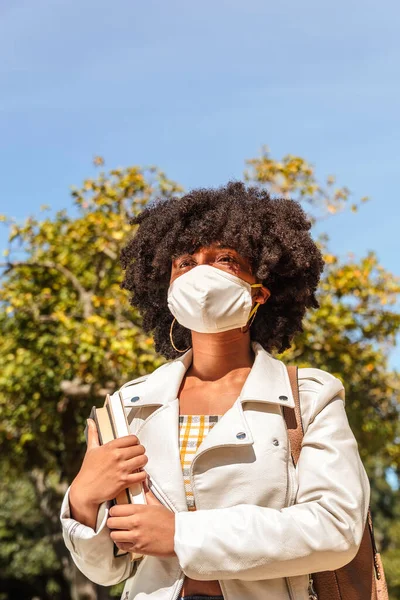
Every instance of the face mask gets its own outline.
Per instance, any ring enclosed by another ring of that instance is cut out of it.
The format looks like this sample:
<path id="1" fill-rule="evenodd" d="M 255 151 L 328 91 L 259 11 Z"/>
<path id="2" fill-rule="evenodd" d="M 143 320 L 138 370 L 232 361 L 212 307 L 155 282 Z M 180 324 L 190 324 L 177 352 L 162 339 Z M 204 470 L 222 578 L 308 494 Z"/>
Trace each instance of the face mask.
<path id="1" fill-rule="evenodd" d="M 244 327 L 258 308 L 259 304 L 252 310 L 253 301 L 251 294 L 251 287 L 262 287 L 262 284 L 251 284 L 232 274 L 209 265 L 199 265 L 178 277 L 173 281 L 168 290 L 168 305 L 171 312 L 179 323 L 190 330 L 202 333 L 216 333 Z"/>

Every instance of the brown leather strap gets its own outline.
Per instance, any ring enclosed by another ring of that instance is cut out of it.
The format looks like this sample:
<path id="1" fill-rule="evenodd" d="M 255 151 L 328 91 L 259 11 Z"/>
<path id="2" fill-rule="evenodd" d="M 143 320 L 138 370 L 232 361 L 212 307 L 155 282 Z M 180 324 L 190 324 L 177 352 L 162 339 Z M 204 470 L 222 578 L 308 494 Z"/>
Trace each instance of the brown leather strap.
<path id="1" fill-rule="evenodd" d="M 286 406 L 283 407 L 283 413 L 287 426 L 293 463 L 296 465 L 299 458 L 304 434 L 301 417 L 301 412 L 298 383 L 298 366 L 287 366 L 287 369 L 290 383 L 295 404 L 294 409 Z"/>
<path id="2" fill-rule="evenodd" d="M 373 552 L 374 558 L 374 562 L 375 574 L 378 581 L 384 576 L 382 564 L 380 556 L 377 549 L 374 533 L 373 523 L 372 519 L 371 510 L 369 506 L 367 517 L 368 528 L 370 533 Z"/>
<path id="3" fill-rule="evenodd" d="M 301 417 L 301 409 L 298 382 L 298 370 L 297 366 L 287 366 L 287 370 L 295 404 L 294 409 L 287 407 L 283 407 L 283 413 L 287 426 L 291 449 L 292 459 L 295 467 L 299 459 L 304 433 Z M 376 580 L 382 581 L 382 590 L 378 595 L 378 599 L 385 598 L 384 589 L 386 585 L 380 556 L 377 550 L 374 535 L 371 512 L 369 507 L 367 518 L 367 525 L 371 540 Z M 319 583 L 324 582 L 324 589 L 328 590 L 330 585 L 339 594 L 338 598 L 341 598 L 339 589 L 337 583 L 336 572 L 325 572 L 323 573 L 318 573 Z"/>

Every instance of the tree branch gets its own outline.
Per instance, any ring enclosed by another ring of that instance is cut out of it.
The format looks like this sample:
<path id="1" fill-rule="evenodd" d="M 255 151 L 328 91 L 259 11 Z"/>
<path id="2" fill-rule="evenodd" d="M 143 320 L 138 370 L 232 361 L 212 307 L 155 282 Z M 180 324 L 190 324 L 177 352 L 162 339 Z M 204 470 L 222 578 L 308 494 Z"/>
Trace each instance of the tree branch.
<path id="1" fill-rule="evenodd" d="M 55 269 L 64 275 L 72 284 L 75 289 L 78 293 L 82 304 L 84 317 L 87 318 L 93 314 L 93 310 L 90 295 L 85 289 L 74 274 L 68 269 L 62 265 L 51 261 L 35 262 L 18 261 L 13 263 L 10 262 L 6 263 L 0 263 L 0 267 L 6 267 L 7 272 L 8 271 L 20 266 L 24 266 L 33 268 L 35 267 L 51 269 Z"/>
<path id="2" fill-rule="evenodd" d="M 118 256 L 114 251 L 107 247 L 105 247 L 100 251 L 106 255 L 113 260 L 115 260 L 119 257 Z"/>

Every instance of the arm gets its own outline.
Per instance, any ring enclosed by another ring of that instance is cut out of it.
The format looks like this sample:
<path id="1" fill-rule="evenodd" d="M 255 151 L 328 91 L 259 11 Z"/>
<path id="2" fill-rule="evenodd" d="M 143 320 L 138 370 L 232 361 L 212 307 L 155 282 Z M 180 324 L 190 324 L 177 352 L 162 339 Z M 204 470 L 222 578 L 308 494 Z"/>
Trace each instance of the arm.
<path id="1" fill-rule="evenodd" d="M 143 447 L 138 444 L 139 440 L 135 435 L 123 436 L 100 446 L 95 421 L 88 419 L 88 441 L 86 453 L 80 470 L 74 481 L 67 490 L 62 503 L 60 517 L 64 542 L 71 554 L 73 560 L 80 571 L 92 581 L 101 585 L 111 585 L 121 582 L 135 573 L 141 558 L 132 562 L 130 553 L 114 557 L 114 545 L 107 522 L 109 510 L 112 503 L 110 498 L 115 498 L 122 488 L 144 480 L 147 472 L 140 470 L 147 462 Z M 85 503 L 79 498 L 85 498 Z M 82 490 L 78 494 L 77 489 Z"/>
<path id="2" fill-rule="evenodd" d="M 70 517 L 86 526 L 90 527 L 96 531 L 97 527 L 96 527 L 98 511 L 99 511 L 99 504 L 97 503 L 90 505 L 85 505 L 85 503 L 80 501 L 79 498 L 76 498 L 74 492 L 74 486 L 72 483 L 69 489 L 69 499 Z"/>
<path id="3" fill-rule="evenodd" d="M 64 542 L 69 551 L 74 562 L 80 571 L 93 582 L 101 585 L 108 586 L 121 582 L 134 574 L 141 559 L 131 562 L 129 554 L 117 557 L 113 553 L 114 543 L 110 536 L 110 530 L 106 524 L 111 501 L 107 501 L 100 504 L 97 515 L 96 530 L 81 523 L 72 518 L 69 501 L 69 494 L 71 486 L 69 486 L 62 503 L 60 517 Z"/>
<path id="4" fill-rule="evenodd" d="M 185 575 L 197 580 L 230 579 L 255 580 L 294 576 L 314 572 L 338 569 L 352 560 L 358 551 L 365 525 L 369 501 L 369 481 L 359 456 L 357 444 L 348 422 L 345 410 L 343 389 L 338 393 L 338 380 L 325 372 L 325 381 L 317 384 L 316 396 L 297 467 L 298 479 L 298 493 L 295 505 L 278 510 L 252 505 L 243 504 L 228 508 L 176 513 L 174 548 Z"/>

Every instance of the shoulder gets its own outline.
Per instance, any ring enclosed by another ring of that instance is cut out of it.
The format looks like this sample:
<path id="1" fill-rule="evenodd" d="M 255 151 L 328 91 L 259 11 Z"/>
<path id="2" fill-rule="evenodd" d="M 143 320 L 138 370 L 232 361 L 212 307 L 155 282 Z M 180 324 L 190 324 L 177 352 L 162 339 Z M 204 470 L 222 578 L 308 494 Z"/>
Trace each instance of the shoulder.
<path id="1" fill-rule="evenodd" d="M 305 367 L 307 368 L 299 368 L 298 370 L 299 388 L 312 390 L 321 395 L 333 393 L 335 394 L 340 391 L 344 391 L 344 386 L 342 380 L 325 370 L 317 368 Z"/>
<path id="2" fill-rule="evenodd" d="M 344 404 L 345 400 L 345 390 L 343 382 L 336 376 L 323 369 L 306 367 L 308 368 L 298 368 L 298 378 L 302 417 L 305 425 L 311 421 L 334 399 L 339 398 Z"/>

